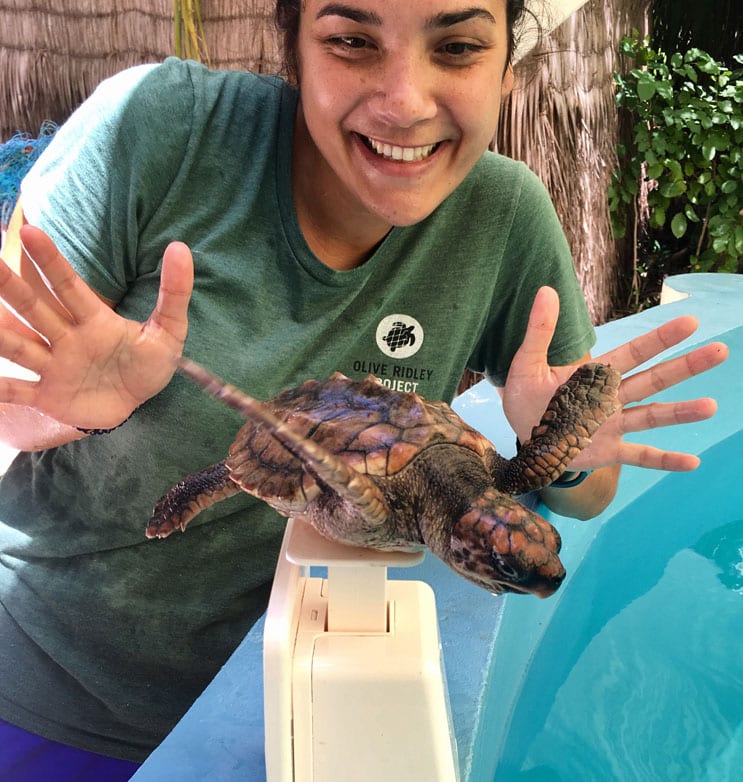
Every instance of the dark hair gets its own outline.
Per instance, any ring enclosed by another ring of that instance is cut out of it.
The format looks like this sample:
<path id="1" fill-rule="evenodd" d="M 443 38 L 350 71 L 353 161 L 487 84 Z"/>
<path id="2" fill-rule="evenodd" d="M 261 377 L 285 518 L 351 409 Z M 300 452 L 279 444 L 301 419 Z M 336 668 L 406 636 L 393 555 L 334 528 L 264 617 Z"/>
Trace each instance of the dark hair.
<path id="1" fill-rule="evenodd" d="M 277 0 L 274 17 L 275 23 L 282 38 L 282 48 L 284 68 L 289 79 L 296 82 L 298 75 L 298 59 L 297 42 L 301 7 L 304 0 Z M 510 64 L 517 40 L 516 32 L 526 11 L 525 0 L 506 0 L 506 17 L 508 33 L 508 52 L 506 62 Z"/>

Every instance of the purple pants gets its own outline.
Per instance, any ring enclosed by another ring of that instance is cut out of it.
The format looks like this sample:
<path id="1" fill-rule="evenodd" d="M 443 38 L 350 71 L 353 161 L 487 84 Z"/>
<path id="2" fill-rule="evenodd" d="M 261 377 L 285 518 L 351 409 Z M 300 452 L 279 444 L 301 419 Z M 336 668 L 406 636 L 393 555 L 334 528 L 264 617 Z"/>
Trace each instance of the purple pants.
<path id="1" fill-rule="evenodd" d="M 138 763 L 105 756 L 68 746 L 25 731 L 0 719 L 0 781 L 13 782 L 127 782 L 139 767 Z"/>

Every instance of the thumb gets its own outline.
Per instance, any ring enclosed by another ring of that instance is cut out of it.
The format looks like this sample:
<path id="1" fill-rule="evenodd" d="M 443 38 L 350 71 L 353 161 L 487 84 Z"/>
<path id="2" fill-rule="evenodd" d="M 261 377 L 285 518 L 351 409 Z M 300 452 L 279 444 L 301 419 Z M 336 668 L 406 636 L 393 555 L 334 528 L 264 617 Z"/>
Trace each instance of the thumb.
<path id="1" fill-rule="evenodd" d="M 523 340 L 514 360 L 546 363 L 548 350 L 554 334 L 559 314 L 559 298 L 557 293 L 553 288 L 545 286 L 539 289 L 534 300 Z"/>
<path id="2" fill-rule="evenodd" d="M 171 242 L 166 248 L 163 258 L 158 301 L 150 319 L 181 342 L 185 341 L 188 323 L 187 316 L 188 306 L 193 288 L 194 274 L 192 254 L 188 246 L 181 242 Z"/>

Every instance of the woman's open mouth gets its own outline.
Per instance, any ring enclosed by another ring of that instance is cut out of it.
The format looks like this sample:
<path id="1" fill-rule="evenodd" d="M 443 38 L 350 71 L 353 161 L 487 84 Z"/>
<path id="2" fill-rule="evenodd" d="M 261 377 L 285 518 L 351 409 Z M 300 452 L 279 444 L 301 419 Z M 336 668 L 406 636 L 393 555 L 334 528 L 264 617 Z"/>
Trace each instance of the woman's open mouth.
<path id="1" fill-rule="evenodd" d="M 379 141 L 370 137 L 358 134 L 360 138 L 366 147 L 375 154 L 385 159 L 397 162 L 419 162 L 427 158 L 436 151 L 440 144 L 440 142 L 433 144 L 421 146 L 413 146 L 407 147 L 394 145 Z"/>

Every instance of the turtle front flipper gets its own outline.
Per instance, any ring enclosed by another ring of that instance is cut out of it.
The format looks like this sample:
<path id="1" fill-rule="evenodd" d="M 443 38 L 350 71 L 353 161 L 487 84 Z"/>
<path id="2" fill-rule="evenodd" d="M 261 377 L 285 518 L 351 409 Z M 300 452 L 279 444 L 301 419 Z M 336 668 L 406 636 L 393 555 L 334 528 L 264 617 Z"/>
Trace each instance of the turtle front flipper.
<path id="1" fill-rule="evenodd" d="M 146 531 L 147 538 L 165 538 L 176 529 L 183 531 L 188 523 L 203 510 L 216 503 L 240 492 L 240 488 L 230 477 L 230 471 L 225 460 L 190 475 L 171 488 L 156 504 Z"/>
<path id="2" fill-rule="evenodd" d="M 513 496 L 545 487 L 560 477 L 570 463 L 591 441 L 592 434 L 620 407 L 617 397 L 621 376 L 617 370 L 601 363 L 587 363 L 579 367 L 564 384 L 557 389 L 539 423 L 532 431 L 531 438 L 519 448 L 517 455 L 509 461 L 496 459 L 491 467 L 496 486 Z"/>

